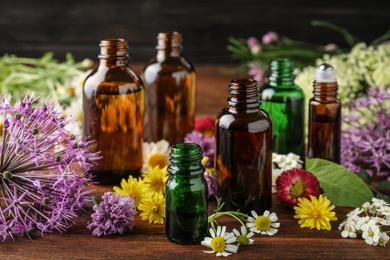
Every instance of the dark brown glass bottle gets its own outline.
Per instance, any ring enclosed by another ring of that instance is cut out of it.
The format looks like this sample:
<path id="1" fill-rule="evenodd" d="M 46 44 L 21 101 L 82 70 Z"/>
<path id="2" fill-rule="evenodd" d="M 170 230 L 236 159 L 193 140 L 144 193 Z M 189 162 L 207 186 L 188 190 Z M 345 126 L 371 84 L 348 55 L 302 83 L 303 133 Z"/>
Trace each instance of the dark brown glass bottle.
<path id="1" fill-rule="evenodd" d="M 127 41 L 123 39 L 112 38 L 103 40 L 100 43 L 101 50 L 99 55 L 100 61 L 98 67 L 91 72 L 86 79 L 84 84 L 83 99 L 83 132 L 84 136 L 90 136 L 95 142 L 94 151 L 101 151 L 102 159 L 97 162 L 99 163 L 91 168 L 94 175 L 94 180 L 104 184 L 118 184 L 122 178 L 127 178 L 129 175 L 138 176 L 143 162 L 142 154 L 143 132 L 144 106 L 144 84 L 140 77 L 133 72 L 129 67 L 128 62 L 129 58 Z"/>
<path id="2" fill-rule="evenodd" d="M 221 110 L 216 117 L 215 128 L 215 168 L 218 178 L 217 194 L 225 203 L 224 210 L 239 210 L 248 214 L 252 209 L 261 214 L 266 209 L 271 208 L 272 164 L 272 125 L 271 120 L 266 112 L 260 108 L 260 101 L 257 86 L 257 82 L 251 79 L 235 79 L 231 81 L 229 88 L 230 96 L 228 99 L 228 107 Z"/>
<path id="3" fill-rule="evenodd" d="M 336 73 L 333 67 L 327 64 L 322 64 L 317 68 L 315 80 L 313 84 L 314 88 L 314 97 L 309 100 L 309 120 L 308 143 L 308 158 L 319 158 L 335 162 L 336 163 L 340 163 L 340 147 L 341 125 L 341 103 L 337 96 L 338 87 L 336 77 Z"/>
<path id="4" fill-rule="evenodd" d="M 156 142 L 165 139 L 171 144 L 180 143 L 184 141 L 184 137 L 193 130 L 195 118 L 196 84 L 196 74 L 193 66 L 182 54 L 182 41 L 181 34 L 177 32 L 160 32 L 158 36 L 157 54 L 143 70 L 143 78 L 146 86 L 145 95 L 145 122 L 144 137 L 146 142 Z"/>

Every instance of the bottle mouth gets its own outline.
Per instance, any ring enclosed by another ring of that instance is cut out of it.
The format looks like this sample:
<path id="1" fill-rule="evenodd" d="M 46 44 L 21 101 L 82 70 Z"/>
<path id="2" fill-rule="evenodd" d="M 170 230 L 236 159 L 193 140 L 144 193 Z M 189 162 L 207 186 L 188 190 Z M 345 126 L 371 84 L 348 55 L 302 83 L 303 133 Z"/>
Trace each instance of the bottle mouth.
<path id="1" fill-rule="evenodd" d="M 100 47 L 100 53 L 99 58 L 118 57 L 123 57 L 127 58 L 128 56 L 128 44 L 126 40 L 121 38 L 108 38 L 101 41 L 99 45 Z"/>
<path id="2" fill-rule="evenodd" d="M 157 37 L 157 41 L 158 45 L 157 44 L 156 49 L 179 49 L 177 50 L 182 49 L 182 38 L 181 33 L 174 31 L 170 32 L 160 32 Z"/>

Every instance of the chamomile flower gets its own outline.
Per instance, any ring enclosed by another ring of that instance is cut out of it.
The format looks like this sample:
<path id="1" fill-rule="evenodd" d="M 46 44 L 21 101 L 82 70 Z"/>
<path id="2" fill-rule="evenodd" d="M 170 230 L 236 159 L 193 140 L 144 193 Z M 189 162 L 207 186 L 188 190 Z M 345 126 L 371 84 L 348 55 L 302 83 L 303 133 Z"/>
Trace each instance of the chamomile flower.
<path id="1" fill-rule="evenodd" d="M 160 193 L 154 192 L 156 193 L 149 193 L 143 197 L 143 198 L 139 206 L 139 210 L 141 211 L 140 215 L 144 221 L 147 220 L 151 223 L 156 224 L 164 224 L 165 220 L 166 212 L 165 196 L 161 193 Z"/>
<path id="2" fill-rule="evenodd" d="M 233 253 L 237 253 L 238 247 L 232 243 L 235 243 L 237 238 L 236 237 L 234 233 L 232 233 L 226 232 L 226 226 L 220 227 L 222 226 L 218 226 L 216 233 L 211 227 L 209 231 L 211 236 L 212 237 L 205 237 L 201 244 L 202 245 L 206 246 L 212 249 L 212 251 L 203 251 L 206 253 L 216 253 L 216 256 L 228 256 L 232 254 Z"/>
<path id="3" fill-rule="evenodd" d="M 143 161 L 142 172 L 147 172 L 151 169 L 156 168 L 154 167 L 159 166 L 159 168 L 163 168 L 169 164 L 169 143 L 165 140 L 161 140 L 155 143 L 153 142 L 150 143 L 144 142 L 142 147 L 143 157 Z"/>
<path id="4" fill-rule="evenodd" d="M 149 172 L 145 172 L 143 175 L 144 179 L 144 182 L 149 185 L 149 189 L 151 192 L 155 192 L 163 194 L 165 194 L 166 182 L 168 178 L 167 166 L 162 169 L 157 166 L 153 167 L 155 168 L 151 168 Z"/>
<path id="5" fill-rule="evenodd" d="M 299 222 L 301 228 L 308 227 L 312 229 L 315 228 L 318 230 L 324 229 L 329 230 L 331 229 L 330 220 L 337 220 L 336 213 L 332 211 L 335 207 L 334 205 L 330 205 L 330 201 L 326 197 L 321 194 L 318 199 L 314 196 L 310 195 L 310 200 L 306 198 L 298 198 L 298 206 L 295 206 L 294 209 L 296 214 L 294 217 L 295 219 L 299 219 L 298 224 Z"/>
<path id="6" fill-rule="evenodd" d="M 236 235 L 237 239 L 238 245 L 250 245 L 254 243 L 254 240 L 250 238 L 253 237 L 254 233 L 252 232 L 247 233 L 249 232 L 245 226 L 241 226 L 241 234 L 237 229 L 233 229 L 233 233 Z"/>
<path id="7" fill-rule="evenodd" d="M 251 212 L 252 216 L 253 217 L 249 216 L 247 222 L 246 226 L 253 232 L 262 234 L 267 235 L 273 235 L 278 232 L 277 228 L 279 228 L 280 224 L 281 223 L 276 222 L 278 219 L 277 215 L 273 212 L 272 213 L 266 209 L 263 214 L 259 216 L 256 212 L 252 210 Z"/>
<path id="8" fill-rule="evenodd" d="M 148 184 L 147 184 L 141 179 L 134 178 L 133 176 L 129 176 L 128 180 L 122 179 L 121 184 L 120 182 L 121 187 L 114 186 L 113 189 L 115 192 L 115 194 L 120 194 L 123 196 L 128 195 L 134 199 L 136 207 L 138 208 L 140 204 L 142 199 L 148 188 Z"/>

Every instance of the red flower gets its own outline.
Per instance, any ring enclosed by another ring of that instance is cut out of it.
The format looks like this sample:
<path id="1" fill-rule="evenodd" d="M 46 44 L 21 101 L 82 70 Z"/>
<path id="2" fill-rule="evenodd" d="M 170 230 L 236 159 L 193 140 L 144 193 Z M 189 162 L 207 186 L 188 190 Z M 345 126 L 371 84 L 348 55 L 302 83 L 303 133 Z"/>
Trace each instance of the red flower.
<path id="1" fill-rule="evenodd" d="M 278 200 L 289 207 L 292 208 L 298 204 L 298 198 L 305 198 L 310 199 L 310 195 L 317 197 L 322 193 L 319 183 L 316 177 L 311 173 L 299 168 L 295 168 L 290 170 L 285 171 L 280 175 L 276 181 L 276 195 Z"/>
<path id="2" fill-rule="evenodd" d="M 194 130 L 203 134 L 204 135 L 212 136 L 214 135 L 215 125 L 214 119 L 206 116 L 196 120 L 195 123 Z"/>

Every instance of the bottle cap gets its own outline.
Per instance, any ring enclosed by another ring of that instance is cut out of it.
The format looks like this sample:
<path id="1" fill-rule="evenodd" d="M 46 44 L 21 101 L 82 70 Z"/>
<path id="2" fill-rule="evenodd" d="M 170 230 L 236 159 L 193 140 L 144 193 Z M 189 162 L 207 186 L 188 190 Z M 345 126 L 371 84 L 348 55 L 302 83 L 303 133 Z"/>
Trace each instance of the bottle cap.
<path id="1" fill-rule="evenodd" d="M 316 72 L 315 81 L 320 82 L 336 82 L 337 80 L 336 76 L 336 72 L 334 68 L 330 65 L 325 63 L 322 63 L 316 70 Z"/>

